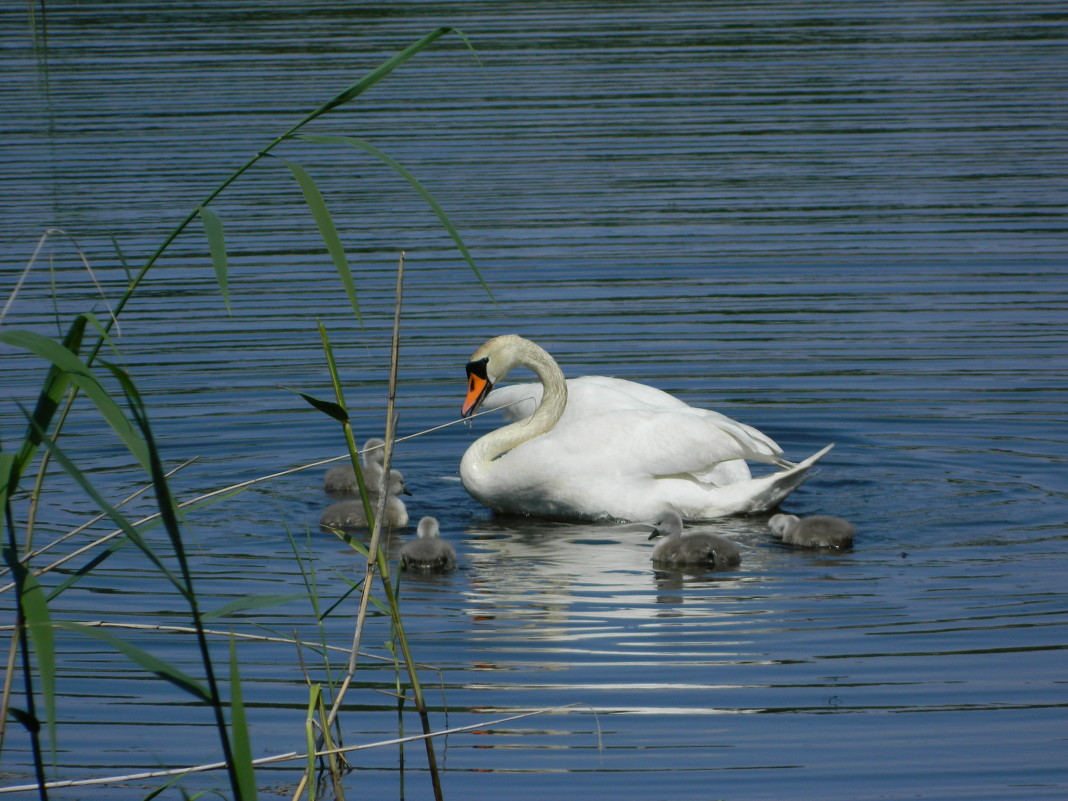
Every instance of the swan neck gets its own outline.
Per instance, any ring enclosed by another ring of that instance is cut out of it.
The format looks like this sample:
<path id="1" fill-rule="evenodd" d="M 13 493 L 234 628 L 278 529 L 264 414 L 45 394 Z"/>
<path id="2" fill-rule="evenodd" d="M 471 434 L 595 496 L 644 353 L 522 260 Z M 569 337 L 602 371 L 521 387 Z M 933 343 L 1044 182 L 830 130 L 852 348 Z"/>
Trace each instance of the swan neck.
<path id="1" fill-rule="evenodd" d="M 533 414 L 527 419 L 513 423 L 484 436 L 475 444 L 480 446 L 482 460 L 489 461 L 527 441 L 535 438 L 551 430 L 563 414 L 567 400 L 567 387 L 563 373 L 553 358 L 540 347 L 526 340 L 518 340 L 514 347 L 514 366 L 527 367 L 535 373 L 543 387 L 542 400 Z"/>

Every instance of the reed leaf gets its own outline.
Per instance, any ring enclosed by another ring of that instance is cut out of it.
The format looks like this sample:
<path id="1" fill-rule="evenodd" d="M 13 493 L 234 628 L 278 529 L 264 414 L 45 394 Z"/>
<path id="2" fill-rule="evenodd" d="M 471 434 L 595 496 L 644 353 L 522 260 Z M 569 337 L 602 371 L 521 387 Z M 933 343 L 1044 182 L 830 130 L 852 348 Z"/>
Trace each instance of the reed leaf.
<path id="1" fill-rule="evenodd" d="M 348 589 L 329 607 L 318 616 L 317 620 L 320 622 L 324 620 L 353 593 L 362 589 L 362 582 L 353 582 L 345 577 L 337 574 L 344 581 L 350 585 Z M 388 609 L 384 612 L 388 615 Z M 373 596 L 371 601 L 374 602 Z"/>
<path id="2" fill-rule="evenodd" d="M 303 600 L 306 596 L 302 594 L 273 594 L 241 597 L 217 609 L 201 613 L 201 619 L 206 621 L 228 616 L 235 613 L 278 606 L 297 600 Z"/>
<path id="3" fill-rule="evenodd" d="M 14 493 L 18 479 L 18 472 L 16 468 L 17 461 L 14 453 L 4 452 L 0 451 L 0 511 L 6 509 L 10 496 Z"/>
<path id="4" fill-rule="evenodd" d="M 20 601 L 39 671 L 41 693 L 50 746 L 54 764 L 57 747 L 56 740 L 55 648 L 53 625 L 44 594 L 37 580 L 19 563 L 9 553 L 12 569 L 21 572 L 22 588 Z"/>
<path id="5" fill-rule="evenodd" d="M 306 747 L 307 761 L 305 779 L 308 790 L 308 801 L 315 801 L 315 794 L 316 784 L 313 778 L 315 774 L 316 748 L 316 737 L 315 714 L 321 703 L 322 693 L 320 685 L 315 684 L 310 687 L 309 698 L 305 722 Z"/>
<path id="6" fill-rule="evenodd" d="M 203 224 L 208 243 L 217 282 L 228 314 L 231 314 L 228 286 L 228 263 L 224 232 L 221 218 L 212 210 L 206 206 L 200 205 L 197 210 Z"/>
<path id="7" fill-rule="evenodd" d="M 438 39 L 450 33 L 456 33 L 478 60 L 477 54 L 466 35 L 458 29 L 450 26 L 443 26 L 433 31 L 384 62 L 361 79 L 312 112 L 306 121 L 309 121 L 334 108 L 350 101 L 379 82 L 397 68 L 428 47 Z"/>
<path id="8" fill-rule="evenodd" d="M 66 373 L 93 401 L 107 422 L 146 471 L 150 468 L 147 446 L 120 408 L 87 365 L 62 344 L 35 332 L 24 330 L 0 331 L 0 341 L 17 348 L 27 350 L 44 359 Z M 37 428 L 42 434 L 44 429 Z"/>
<path id="9" fill-rule="evenodd" d="M 152 563 L 154 567 L 172 583 L 185 596 L 186 589 L 159 558 L 134 526 L 98 492 L 82 471 L 76 466 L 58 445 L 45 432 L 39 432 L 49 452 L 60 464 L 68 475 L 74 479 L 97 505 L 142 552 Z"/>
<path id="10" fill-rule="evenodd" d="M 68 389 L 70 381 L 70 374 L 53 363 L 50 367 L 32 415 L 32 422 L 23 439 L 23 444 L 18 457 L 18 470 L 23 472 L 41 443 L 37 430 L 48 430 L 61 399 Z M 86 324 L 86 316 L 80 315 L 73 321 L 61 346 L 75 357 L 80 349 Z"/>
<path id="11" fill-rule="evenodd" d="M 173 553 L 179 564 L 182 582 L 175 584 L 188 603 L 196 632 L 196 638 L 207 683 L 206 700 L 213 713 L 225 760 L 235 801 L 244 799 L 225 718 L 222 701 L 199 609 L 199 603 L 193 585 L 193 578 L 178 523 L 179 510 L 171 492 L 151 430 L 145 405 L 130 376 L 117 366 L 102 362 L 120 383 L 125 393 L 133 415 L 144 437 L 148 453 L 151 477 L 162 522 L 171 541 Z"/>
<path id="12" fill-rule="evenodd" d="M 447 231 L 489 297 L 494 300 L 492 292 L 478 269 L 470 252 L 459 233 L 442 207 L 426 188 L 402 165 L 383 151 L 366 141 L 354 136 L 301 134 L 293 137 L 320 144 L 341 144 L 360 149 L 374 156 L 403 177 L 431 208 Z"/>
<path id="13" fill-rule="evenodd" d="M 107 643 L 120 653 L 142 668 L 188 693 L 204 703 L 212 704 L 212 697 L 203 685 L 174 666 L 103 629 L 83 625 L 78 623 L 57 620 L 56 626 L 76 633 L 90 636 Z"/>
<path id="14" fill-rule="evenodd" d="M 102 551 L 94 556 L 91 560 L 50 590 L 46 600 L 51 601 L 89 574 L 121 548 L 128 541 L 124 538 L 113 541 Z"/>
<path id="15" fill-rule="evenodd" d="M 252 749 L 243 699 L 235 639 L 231 636 L 230 643 L 230 698 L 231 708 L 230 727 L 232 740 L 233 770 L 236 775 L 239 791 L 239 798 L 243 801 L 255 801 L 257 793 L 254 770 L 252 764 Z"/>
<path id="16" fill-rule="evenodd" d="M 318 227 L 321 236 L 334 263 L 347 295 L 358 320 L 362 322 L 355 285 L 345 251 L 324 199 L 316 183 L 302 166 L 277 156 L 290 169 L 299 184 L 306 202 Z"/>
<path id="17" fill-rule="evenodd" d="M 320 411 L 326 414 L 335 420 L 343 424 L 348 423 L 351 419 L 343 406 L 336 402 L 319 399 L 302 392 L 285 387 L 282 388 L 299 395 L 310 405 Z"/>

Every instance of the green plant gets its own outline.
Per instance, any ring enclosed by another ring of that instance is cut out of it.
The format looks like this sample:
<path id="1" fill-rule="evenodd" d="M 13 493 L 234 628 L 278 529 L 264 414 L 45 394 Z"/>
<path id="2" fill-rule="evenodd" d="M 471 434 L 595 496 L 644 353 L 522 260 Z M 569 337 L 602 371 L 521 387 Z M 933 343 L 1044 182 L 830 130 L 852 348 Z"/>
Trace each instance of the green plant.
<path id="1" fill-rule="evenodd" d="M 16 620 L 6 676 L 8 688 L 16 672 L 22 676 L 24 705 L 10 705 L 7 691 L 2 705 L 25 727 L 31 742 L 38 795 L 48 797 L 46 742 L 55 750 L 55 627 L 102 640 L 146 671 L 173 684 L 211 709 L 234 799 L 254 799 L 256 789 L 234 640 L 231 636 L 229 700 L 224 697 L 219 671 L 211 657 L 206 621 L 222 612 L 202 609 L 183 537 L 184 506 L 173 497 L 151 429 L 148 410 L 131 375 L 123 368 L 100 358 L 101 347 L 114 345 L 109 335 L 131 298 L 164 252 L 198 218 L 203 225 L 220 293 L 229 308 L 227 251 L 223 221 L 210 207 L 212 202 L 283 142 L 342 143 L 371 154 L 399 173 L 431 205 L 482 285 L 483 281 L 461 237 L 440 206 L 408 171 L 376 147 L 354 137 L 327 137 L 300 133 L 306 125 L 354 99 L 442 37 L 455 30 L 443 26 L 420 39 L 305 116 L 230 175 L 189 212 L 137 270 L 106 320 L 85 313 L 75 317 L 61 343 L 31 331 L 0 330 L 0 342 L 33 353 L 49 365 L 33 411 L 26 411 L 27 429 L 16 451 L 0 450 L 0 504 L 4 511 L 4 556 L 13 580 Z M 186 602 L 204 678 L 192 676 L 103 628 L 52 621 L 48 603 L 122 546 L 133 544 Z M 37 474 L 29 493 L 34 504 L 40 497 L 48 463 L 55 460 L 117 527 L 117 533 L 90 563 L 65 581 L 47 591 L 33 565 L 33 514 L 20 526 L 13 503 L 36 460 Z M 89 473 L 70 458 L 61 446 L 64 428 L 79 394 L 89 398 L 147 476 L 159 510 L 151 519 L 132 521 L 95 489 Z M 360 317 L 356 286 L 324 199 L 305 169 L 291 160 L 283 160 L 299 184 L 356 315 Z M 420 713 L 437 797 L 441 798 L 429 725 L 384 557 L 373 539 L 362 589 L 366 599 L 377 569 Z M 325 750 L 334 753 L 329 733 L 341 701 L 336 697 L 329 714 L 313 689 L 312 708 L 318 710 Z M 167 552 L 144 535 L 149 526 L 161 525 L 166 537 Z M 362 623 L 358 622 L 344 687 L 353 675 Z M 336 369 L 332 368 L 339 409 L 345 406 Z M 353 461 L 356 449 L 349 426 L 343 424 Z M 277 602 L 276 598 L 244 600 L 244 606 Z M 85 348 L 86 332 L 96 331 L 96 342 Z M 387 450 L 387 469 L 394 438 L 391 425 Z M 17 286 L 4 308 L 10 308 L 18 291 Z M 388 418 L 392 421 L 392 394 Z"/>

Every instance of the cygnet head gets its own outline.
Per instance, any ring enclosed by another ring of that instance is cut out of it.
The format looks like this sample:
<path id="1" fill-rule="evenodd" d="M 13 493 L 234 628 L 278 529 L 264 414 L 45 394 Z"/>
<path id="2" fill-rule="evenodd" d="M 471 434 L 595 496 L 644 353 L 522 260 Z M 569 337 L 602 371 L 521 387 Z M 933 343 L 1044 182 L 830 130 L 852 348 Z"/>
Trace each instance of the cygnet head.
<path id="1" fill-rule="evenodd" d="M 417 536 L 421 538 L 431 539 L 440 537 L 440 527 L 438 521 L 433 517 L 429 516 L 425 516 L 419 520 L 417 527 Z"/>
<path id="2" fill-rule="evenodd" d="M 426 516 L 420 519 L 417 528 L 417 538 L 406 542 L 399 552 L 399 565 L 402 570 L 428 571 L 443 571 L 452 570 L 455 566 L 455 551 L 451 543 L 441 539 L 438 521 L 434 517 Z"/>
<path id="3" fill-rule="evenodd" d="M 660 536 L 667 537 L 674 535 L 681 535 L 683 528 L 683 523 L 681 517 L 674 510 L 665 510 L 653 523 L 654 529 L 648 539 L 653 539 Z"/>
<path id="4" fill-rule="evenodd" d="M 341 496 L 355 496 L 359 494 L 359 487 L 352 463 L 347 461 L 327 469 L 324 477 L 323 488 L 327 494 Z M 381 468 L 384 464 L 384 441 L 379 438 L 370 438 L 365 443 L 363 449 L 359 452 L 361 457 L 361 468 L 370 492 L 377 493 L 381 477 Z M 409 494 L 406 490 L 399 488 L 398 492 Z M 378 472 L 372 475 L 371 471 L 378 467 Z M 403 487 L 403 477 L 400 483 Z"/>
<path id="5" fill-rule="evenodd" d="M 790 514 L 778 513 L 771 516 L 768 520 L 768 527 L 781 537 L 785 535 L 787 531 L 796 529 L 800 522 L 800 517 Z"/>
<path id="6" fill-rule="evenodd" d="M 367 466 L 374 464 L 383 465 L 385 457 L 385 441 L 377 437 L 373 437 L 366 440 L 360 452 L 361 460 L 362 465 Z"/>
<path id="7" fill-rule="evenodd" d="M 372 463 L 367 465 L 364 471 L 365 480 L 369 493 L 373 495 L 378 495 L 381 486 L 383 465 L 379 463 Z M 403 494 L 411 496 L 411 492 L 407 489 L 402 472 L 391 468 L 389 475 L 388 483 L 386 487 L 386 496 L 394 497 Z"/>

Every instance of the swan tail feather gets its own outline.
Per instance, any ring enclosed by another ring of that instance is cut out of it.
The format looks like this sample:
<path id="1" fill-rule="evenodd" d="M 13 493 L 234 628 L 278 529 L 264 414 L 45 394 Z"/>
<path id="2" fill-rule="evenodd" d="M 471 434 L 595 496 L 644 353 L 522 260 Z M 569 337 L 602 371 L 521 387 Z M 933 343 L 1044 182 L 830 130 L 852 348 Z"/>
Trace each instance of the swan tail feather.
<path id="1" fill-rule="evenodd" d="M 723 506 L 717 510 L 709 510 L 708 518 L 727 514 L 751 514 L 763 512 L 776 507 L 789 495 L 810 477 L 809 470 L 828 452 L 834 447 L 832 443 L 788 469 L 722 487 L 720 491 L 726 494 L 722 499 Z"/>

